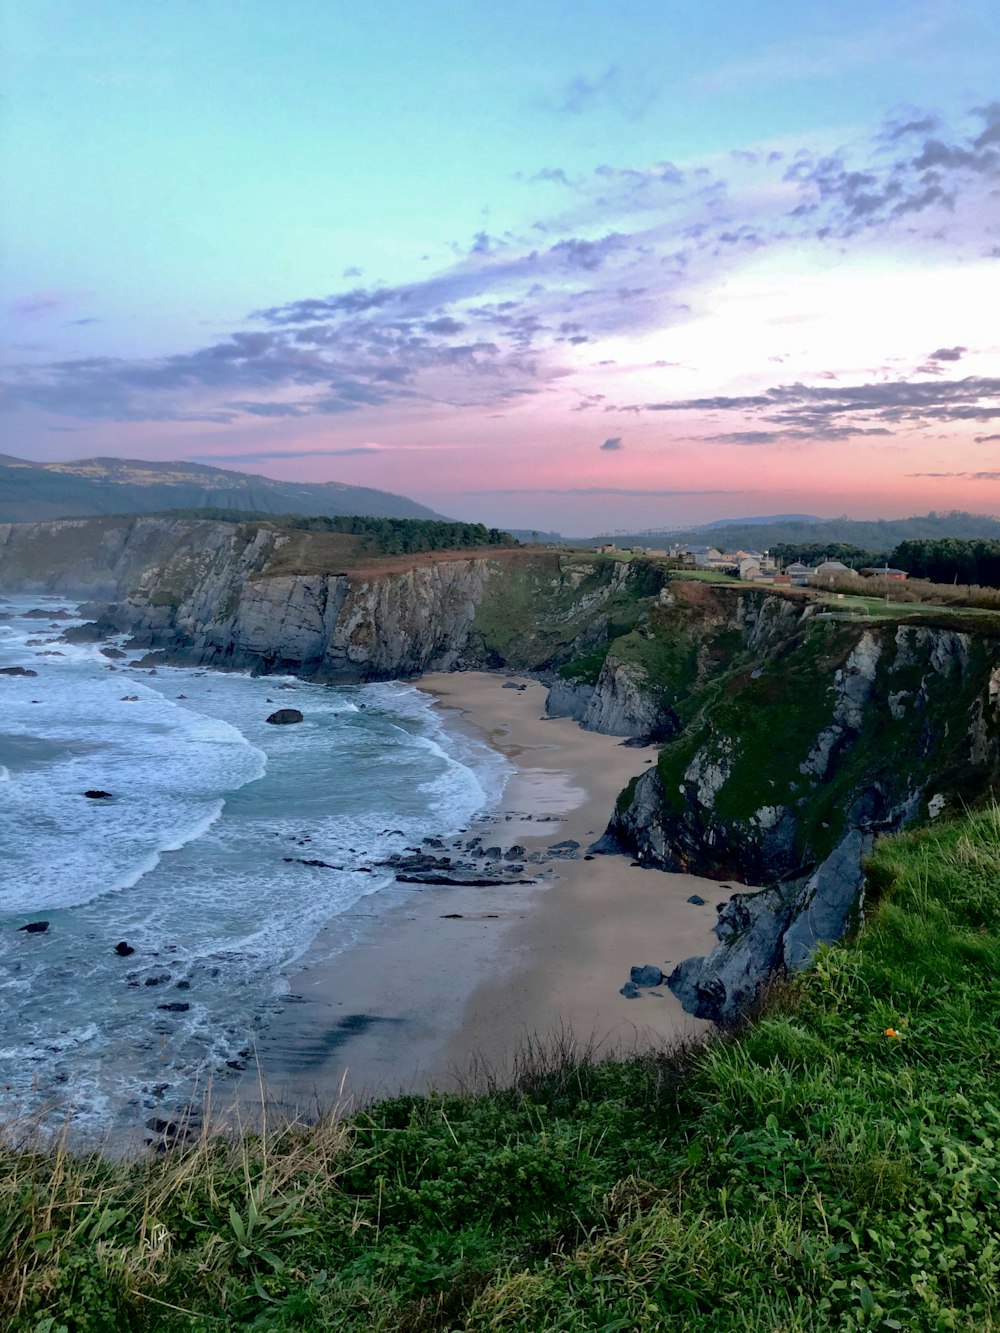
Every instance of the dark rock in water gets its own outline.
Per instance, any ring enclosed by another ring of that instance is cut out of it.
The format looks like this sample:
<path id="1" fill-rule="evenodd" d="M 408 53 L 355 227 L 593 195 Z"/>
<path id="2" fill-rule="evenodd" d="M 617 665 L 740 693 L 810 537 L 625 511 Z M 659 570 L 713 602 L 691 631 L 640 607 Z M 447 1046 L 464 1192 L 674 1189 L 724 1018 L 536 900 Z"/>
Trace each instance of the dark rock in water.
<path id="1" fill-rule="evenodd" d="M 66 608 L 62 608 L 54 610 L 47 610 L 43 608 L 34 608 L 23 614 L 23 619 L 52 620 L 70 620 L 75 618 L 74 614 Z"/>
<path id="2" fill-rule="evenodd" d="M 38 673 L 34 670 L 18 666 L 10 667 L 0 668 L 0 675 L 15 677 L 36 677 Z"/>
<path id="3" fill-rule="evenodd" d="M 126 941 L 119 941 L 116 945 L 114 951 L 119 957 L 127 957 L 133 955 L 135 951 L 134 947 L 130 946 Z"/>
<path id="4" fill-rule="evenodd" d="M 698 894 L 696 893 L 687 898 L 687 903 L 700 906 L 705 904 L 706 900 Z"/>
<path id="5" fill-rule="evenodd" d="M 504 859 L 508 861 L 515 861 L 523 859 L 526 854 L 526 850 L 523 846 L 517 845 L 512 845 L 504 855 Z"/>
<path id="6" fill-rule="evenodd" d="M 443 849 L 445 844 L 441 839 L 434 837 L 425 837 L 422 841 L 423 846 L 439 849 Z"/>
<path id="7" fill-rule="evenodd" d="M 139 697 L 138 695 L 132 694 L 132 695 L 121 696 L 121 701 L 127 701 L 131 702 L 138 701 Z"/>
<path id="8" fill-rule="evenodd" d="M 664 975 L 661 969 L 654 965 L 644 965 L 642 966 L 633 966 L 630 970 L 630 979 L 633 984 L 640 987 L 659 986 L 664 980 Z"/>
<path id="9" fill-rule="evenodd" d="M 290 708 L 280 708 L 266 718 L 267 723 L 275 725 L 288 725 L 304 722 L 303 714 L 298 709 Z"/>
<path id="10" fill-rule="evenodd" d="M 93 800 L 109 800 L 113 798 L 111 793 L 100 789 L 88 789 L 83 792 L 84 797 Z"/>
<path id="11" fill-rule="evenodd" d="M 31 922 L 18 928 L 19 931 L 33 934 L 38 933 L 45 933 L 49 927 L 49 922 L 46 920 Z"/>
<path id="12" fill-rule="evenodd" d="M 161 973 L 146 978 L 144 982 L 144 986 L 151 987 L 170 981 L 170 973 Z"/>
<path id="13" fill-rule="evenodd" d="M 87 622 L 81 625 L 69 626 L 63 631 L 62 637 L 64 641 L 71 643 L 91 643 L 101 641 L 105 636 L 105 631 L 95 622 Z"/>
<path id="14" fill-rule="evenodd" d="M 296 688 L 293 684 L 287 683 L 280 683 L 277 688 L 284 691 L 294 690 Z"/>
<path id="15" fill-rule="evenodd" d="M 191 983 L 188 979 L 183 979 L 175 984 L 177 989 L 187 990 L 191 988 Z"/>
<path id="16" fill-rule="evenodd" d="M 440 919 L 464 919 L 463 914 L 457 913 L 450 913 L 446 914 L 441 914 Z"/>
<path id="17" fill-rule="evenodd" d="M 127 655 L 123 650 L 110 646 L 99 649 L 100 654 L 110 659 L 124 659 Z"/>
<path id="18" fill-rule="evenodd" d="M 335 865 L 324 861 L 320 859 L 316 859 L 294 858 L 301 864 L 312 867 L 323 868 L 327 868 L 337 870 L 343 870 L 345 867 L 341 865 Z M 293 858 L 282 858 L 285 860 L 290 860 Z"/>
<path id="19" fill-rule="evenodd" d="M 154 1117 L 146 1121 L 146 1127 L 155 1134 L 171 1137 L 180 1133 L 180 1128 L 176 1123 L 162 1120 Z"/>
<path id="20" fill-rule="evenodd" d="M 171 1012 L 187 1012 L 190 1008 L 190 1003 L 181 1001 L 173 1001 L 160 1004 L 156 1007 L 160 1010 Z"/>
<path id="21" fill-rule="evenodd" d="M 640 998 L 639 989 L 634 982 L 629 981 L 621 988 L 619 993 L 626 998 L 631 999 Z"/>

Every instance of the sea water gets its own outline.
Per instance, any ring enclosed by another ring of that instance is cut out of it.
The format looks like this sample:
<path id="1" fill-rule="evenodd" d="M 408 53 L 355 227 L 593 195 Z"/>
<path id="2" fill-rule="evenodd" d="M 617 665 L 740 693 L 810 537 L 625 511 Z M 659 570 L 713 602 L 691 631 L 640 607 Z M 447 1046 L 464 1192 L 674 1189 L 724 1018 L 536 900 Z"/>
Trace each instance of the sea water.
<path id="1" fill-rule="evenodd" d="M 499 797 L 510 770 L 504 759 L 476 739 L 447 730 L 429 697 L 403 683 L 333 688 L 280 677 L 137 665 L 137 652 L 111 661 L 96 644 L 67 643 L 60 637 L 77 608 L 55 599 L 0 598 L 0 667 L 25 666 L 36 676 L 0 676 L 0 1116 L 66 1117 L 92 1133 L 141 1126 L 157 1107 L 181 1105 L 241 1067 L 300 959 L 321 933 L 338 949 L 350 943 L 352 910 L 364 899 L 367 917 L 399 898 L 392 871 L 376 863 L 428 836 L 452 836 Z M 296 707 L 303 723 L 280 727 L 265 720 L 278 707 Z M 44 919 L 48 930 L 30 934 L 19 927 Z M 114 951 L 119 940 L 135 951 L 124 958 Z M 110 792 L 110 799 L 87 799 L 86 790 Z"/>

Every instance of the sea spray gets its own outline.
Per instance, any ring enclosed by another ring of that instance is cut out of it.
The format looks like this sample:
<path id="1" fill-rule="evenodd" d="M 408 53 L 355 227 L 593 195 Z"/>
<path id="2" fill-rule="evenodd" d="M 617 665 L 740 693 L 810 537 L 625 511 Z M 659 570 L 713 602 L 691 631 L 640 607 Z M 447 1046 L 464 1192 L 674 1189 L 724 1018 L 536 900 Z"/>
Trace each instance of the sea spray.
<path id="1" fill-rule="evenodd" d="M 27 643 L 57 636 L 43 621 L 18 617 L 40 600 L 18 599 L 4 606 L 0 663 L 37 670 L 37 677 L 5 677 L 0 760 L 11 776 L 0 795 L 0 998 L 5 1018 L 0 1059 L 0 1103 L 7 1112 L 69 1106 L 82 1129 L 126 1129 L 191 1098 L 198 1088 L 232 1075 L 285 991 L 296 963 L 321 935 L 330 953 L 349 946 L 363 922 L 400 897 L 390 875 L 373 864 L 430 834 L 449 835 L 498 799 L 508 772 L 505 760 L 469 735 L 452 735 L 427 695 L 399 682 L 335 690 L 294 680 L 159 667 L 154 674 L 135 665 L 135 652 L 110 666 L 96 644 Z M 277 704 L 293 702 L 306 719 L 294 728 L 269 728 L 264 720 Z M 51 922 L 46 933 L 28 937 L 16 928 L 40 916 Z M 110 800 L 86 799 L 88 788 L 108 791 Z M 122 939 L 136 952 L 122 958 L 114 948 Z"/>

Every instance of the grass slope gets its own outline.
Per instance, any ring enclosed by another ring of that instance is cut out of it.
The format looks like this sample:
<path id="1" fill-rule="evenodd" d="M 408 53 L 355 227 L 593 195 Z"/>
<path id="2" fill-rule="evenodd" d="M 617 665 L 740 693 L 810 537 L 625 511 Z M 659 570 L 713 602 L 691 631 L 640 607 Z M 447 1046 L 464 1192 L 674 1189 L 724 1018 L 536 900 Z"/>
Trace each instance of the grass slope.
<path id="1" fill-rule="evenodd" d="M 870 866 L 867 924 L 855 941 L 822 952 L 813 970 L 777 991 L 756 1026 L 698 1052 L 597 1062 L 559 1047 L 528 1052 L 513 1089 L 386 1101 L 345 1123 L 213 1141 L 130 1166 L 10 1147 L 0 1157 L 0 1325 L 11 1330 L 405 1330 L 432 1329 L 796 1331 L 994 1329 L 1000 1324 L 1000 811 L 993 810 L 882 842 Z"/>

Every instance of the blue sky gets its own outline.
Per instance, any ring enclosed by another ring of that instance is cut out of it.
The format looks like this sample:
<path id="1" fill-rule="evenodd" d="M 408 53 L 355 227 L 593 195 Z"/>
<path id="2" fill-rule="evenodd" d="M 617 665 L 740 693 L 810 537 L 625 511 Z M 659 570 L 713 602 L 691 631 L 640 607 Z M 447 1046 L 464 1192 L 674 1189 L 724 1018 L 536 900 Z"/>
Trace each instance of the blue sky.
<path id="1" fill-rule="evenodd" d="M 629 518 L 791 509 L 909 511 L 934 494 L 977 509 L 1000 509 L 1000 450 L 993 448 L 998 343 L 982 310 L 997 292 L 1000 21 L 995 3 L 655 4 L 263 3 L 6 0 L 2 37 L 5 88 L 3 266 L 8 404 L 1 450 L 43 460 L 104 454 L 225 461 L 278 476 L 341 480 L 401 489 L 468 516 L 562 527 L 603 514 Z M 848 397 L 792 414 L 781 394 L 793 384 L 815 391 L 834 382 Z M 835 437 L 860 483 L 851 488 L 823 445 Z"/>

